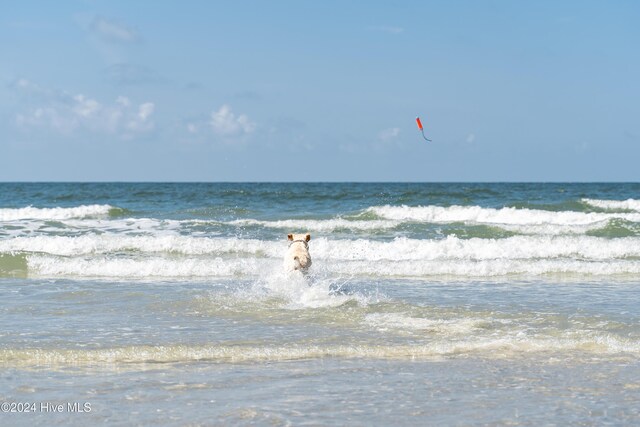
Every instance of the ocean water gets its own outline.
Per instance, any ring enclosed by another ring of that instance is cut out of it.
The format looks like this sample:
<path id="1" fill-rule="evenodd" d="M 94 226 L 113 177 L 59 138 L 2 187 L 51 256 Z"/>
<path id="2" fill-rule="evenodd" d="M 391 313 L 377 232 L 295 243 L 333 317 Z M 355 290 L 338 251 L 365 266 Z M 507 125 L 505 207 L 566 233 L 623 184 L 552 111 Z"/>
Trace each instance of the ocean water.
<path id="1" fill-rule="evenodd" d="M 146 425 L 637 425 L 640 421 L 640 184 L 454 184 L 320 183 L 316 184 L 0 183 L 0 403 L 9 403 L 0 414 L 0 425 L 87 425 L 102 423 Z M 285 272 L 283 266 L 287 234 L 309 232 L 312 266 L 307 275 Z"/>

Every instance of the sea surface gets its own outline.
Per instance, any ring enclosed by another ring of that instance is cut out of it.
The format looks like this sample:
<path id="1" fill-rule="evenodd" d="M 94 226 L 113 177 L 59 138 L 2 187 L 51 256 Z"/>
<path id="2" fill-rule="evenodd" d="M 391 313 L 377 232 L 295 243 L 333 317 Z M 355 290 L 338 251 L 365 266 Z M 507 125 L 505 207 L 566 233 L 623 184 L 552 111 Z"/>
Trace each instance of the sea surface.
<path id="1" fill-rule="evenodd" d="M 238 183 L 0 183 L 0 418 L 1 425 L 221 425 L 640 425 L 640 184 Z M 288 233 L 308 233 L 313 264 L 307 275 L 282 269 Z"/>

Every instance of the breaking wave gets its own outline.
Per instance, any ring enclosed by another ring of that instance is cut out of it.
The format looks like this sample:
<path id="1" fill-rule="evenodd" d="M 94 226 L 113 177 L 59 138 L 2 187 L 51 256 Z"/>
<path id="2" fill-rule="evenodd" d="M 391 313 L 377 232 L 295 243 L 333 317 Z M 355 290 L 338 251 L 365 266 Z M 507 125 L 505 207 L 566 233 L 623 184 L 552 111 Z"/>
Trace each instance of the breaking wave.
<path id="1" fill-rule="evenodd" d="M 29 219 L 52 220 L 56 220 L 78 218 L 84 218 L 107 217 L 111 215 L 117 215 L 125 210 L 109 205 L 101 205 L 95 204 L 93 205 L 83 205 L 75 207 L 65 208 L 60 207 L 50 208 L 38 208 L 34 207 L 14 208 L 0 208 L 0 221 L 12 221 Z"/>
<path id="2" fill-rule="evenodd" d="M 588 205 L 606 210 L 618 210 L 625 211 L 640 212 L 640 200 L 633 199 L 621 200 L 604 200 L 583 198 L 582 202 Z"/>
<path id="3" fill-rule="evenodd" d="M 552 211 L 506 207 L 498 209 L 492 208 L 485 208 L 478 206 L 452 206 L 448 207 L 432 206 L 387 206 L 369 207 L 366 212 L 372 213 L 380 218 L 399 221 L 413 221 L 435 223 L 446 223 L 463 222 L 480 224 L 529 225 L 581 226 L 602 223 L 614 218 L 620 218 L 635 222 L 640 222 L 640 213 L 632 213 L 622 214 L 568 211 Z"/>
<path id="4" fill-rule="evenodd" d="M 287 239 L 273 240 L 275 233 L 251 230 L 245 234 L 254 238 L 240 238 L 246 226 L 287 230 L 309 230 L 315 234 L 310 244 L 315 270 L 334 275 L 432 278 L 453 276 L 480 278 L 484 277 L 557 275 L 582 277 L 608 275 L 629 277 L 640 273 L 640 211 L 627 212 L 636 208 L 639 201 L 632 199 L 624 201 L 583 199 L 584 203 L 618 212 L 554 211 L 507 207 L 498 209 L 475 206 L 373 206 L 348 215 L 324 219 L 289 219 L 275 220 L 235 219 L 228 221 L 195 219 L 118 218 L 125 210 L 108 205 L 84 205 L 71 208 L 38 208 L 0 209 L 0 277 L 44 276 L 49 277 L 159 278 L 262 277 L 265 271 L 281 267 Z M 412 224 L 429 224 L 431 228 L 414 228 Z M 353 230 L 357 233 L 331 233 L 337 230 Z M 442 229 L 438 231 L 439 224 L 457 224 Z M 377 230 L 383 230 L 382 238 L 376 237 Z"/>
<path id="5" fill-rule="evenodd" d="M 270 362 L 309 359 L 338 358 L 347 359 L 359 358 L 380 359 L 427 359 L 471 354 L 496 358 L 532 353 L 578 351 L 600 355 L 631 354 L 637 355 L 640 351 L 640 342 L 603 334 L 584 334 L 576 337 L 500 337 L 451 342 L 443 340 L 423 345 L 380 345 L 364 344 L 342 345 L 308 345 L 295 343 L 286 345 L 183 345 L 133 346 L 97 349 L 0 349 L 0 365 L 14 367 L 59 365 L 84 366 L 103 364 L 182 363 L 191 362 L 245 363 L 250 362 Z"/>
<path id="6" fill-rule="evenodd" d="M 640 237 L 626 237 L 615 239 L 604 239 L 593 236 L 544 236 L 516 236 L 500 239 L 488 239 L 480 238 L 462 239 L 452 235 L 440 240 L 416 239 L 398 237 L 391 241 L 379 241 L 366 239 L 348 240 L 334 240 L 322 237 L 312 240 L 311 245 L 313 258 L 332 260 L 360 260 L 373 262 L 382 260 L 409 261 L 455 259 L 464 260 L 573 258 L 583 260 L 640 259 Z M 101 235 L 20 237 L 0 241 L 0 253 L 24 252 L 65 256 L 74 256 L 128 252 L 137 253 L 222 256 L 229 255 L 249 257 L 283 257 L 287 241 L 267 241 L 255 239 L 192 237 L 179 235 L 165 236 L 135 236 L 100 234 Z"/>
<path id="7" fill-rule="evenodd" d="M 548 275 L 575 276 L 579 278 L 587 276 L 629 276 L 633 278 L 640 274 L 640 261 L 615 260 L 595 261 L 568 259 L 508 259 L 474 260 L 449 259 L 445 260 L 400 261 L 337 261 L 321 263 L 318 259 L 310 271 L 349 277 L 401 277 L 424 278 L 452 277 L 469 278 L 491 278 L 503 276 L 516 276 L 532 277 Z M 213 259 L 191 258 L 177 260 L 164 258 L 130 259 L 92 258 L 91 259 L 30 255 L 27 259 L 28 275 L 33 276 L 56 277 L 96 277 L 129 279 L 162 278 L 200 278 L 209 279 L 221 277 L 256 278 L 263 277 L 266 271 L 282 268 L 282 261 L 274 259 L 227 259 L 217 258 Z"/>

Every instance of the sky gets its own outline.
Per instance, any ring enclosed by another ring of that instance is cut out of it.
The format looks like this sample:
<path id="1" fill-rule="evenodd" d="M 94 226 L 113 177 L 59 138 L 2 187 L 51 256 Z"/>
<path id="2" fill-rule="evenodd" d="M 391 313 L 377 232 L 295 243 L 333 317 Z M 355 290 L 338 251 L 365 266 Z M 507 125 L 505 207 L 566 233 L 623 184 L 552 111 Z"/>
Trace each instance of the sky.
<path id="1" fill-rule="evenodd" d="M 640 181 L 640 1 L 372 1 L 294 0 L 250 1 L 24 1 L 5 2 L 0 15 L 0 181 L 544 181 Z M 430 142 L 423 141 L 414 121 L 420 115 Z"/>

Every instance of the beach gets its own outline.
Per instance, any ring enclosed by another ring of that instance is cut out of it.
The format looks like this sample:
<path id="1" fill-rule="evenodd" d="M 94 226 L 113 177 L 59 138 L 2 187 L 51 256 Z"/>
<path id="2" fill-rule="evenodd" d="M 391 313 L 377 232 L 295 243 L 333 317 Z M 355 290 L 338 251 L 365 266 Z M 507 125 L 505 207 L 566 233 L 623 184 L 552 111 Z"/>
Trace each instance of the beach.
<path id="1" fill-rule="evenodd" d="M 0 309 L 1 423 L 8 425 L 85 425 L 99 422 L 142 425 L 462 425 L 633 425 L 640 422 L 640 208 L 640 184 L 503 183 L 0 183 Z M 308 233 L 312 265 L 307 275 L 283 271 L 288 233 Z"/>

